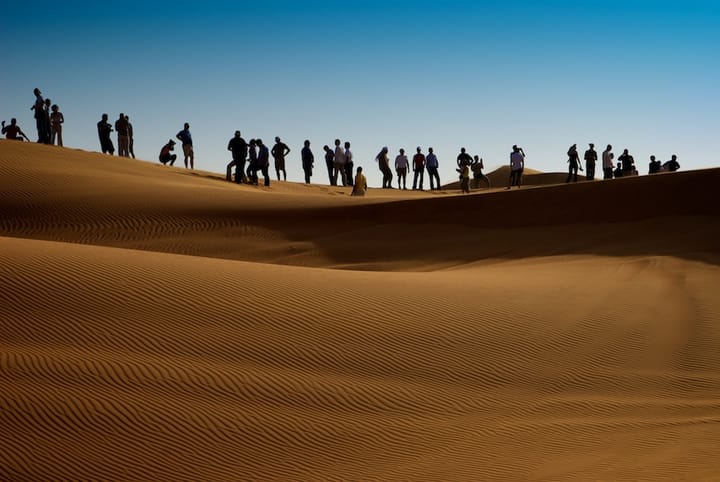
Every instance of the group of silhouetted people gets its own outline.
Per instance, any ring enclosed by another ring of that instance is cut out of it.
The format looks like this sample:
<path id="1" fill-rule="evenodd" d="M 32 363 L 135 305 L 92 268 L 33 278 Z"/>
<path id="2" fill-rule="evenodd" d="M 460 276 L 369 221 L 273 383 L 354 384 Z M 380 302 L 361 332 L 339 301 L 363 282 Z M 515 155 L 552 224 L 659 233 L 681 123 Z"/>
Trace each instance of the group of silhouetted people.
<path id="1" fill-rule="evenodd" d="M 635 162 L 634 157 L 630 154 L 628 149 L 624 149 L 623 153 L 617 158 L 617 165 L 614 161 L 615 157 L 612 151 L 612 145 L 608 144 L 606 148 L 602 153 L 602 158 L 603 179 L 609 179 L 639 175 Z M 577 182 L 578 172 L 583 170 L 576 144 L 572 144 L 567 152 L 568 158 L 568 175 L 565 183 L 573 182 Z M 678 170 L 680 166 L 676 155 L 672 155 L 671 159 L 663 163 L 651 154 L 648 173 L 653 174 L 661 172 L 673 172 Z M 586 168 L 586 180 L 591 181 L 595 179 L 595 170 L 598 156 L 593 143 L 589 143 L 589 148 L 584 152 L 584 157 Z"/>
<path id="2" fill-rule="evenodd" d="M 134 138 L 133 127 L 129 120 L 129 116 L 121 112 L 118 118 L 115 122 L 114 129 L 117 133 L 118 153 L 119 157 L 130 157 L 135 158 L 134 149 Z M 113 131 L 113 126 L 108 120 L 108 114 L 104 113 L 97 125 L 98 136 L 102 153 L 112 155 L 115 153 L 115 148 L 110 135 Z"/>
<path id="3" fill-rule="evenodd" d="M 35 96 L 35 102 L 30 108 L 34 113 L 38 136 L 37 142 L 43 144 L 63 146 L 62 127 L 64 120 L 64 116 L 59 110 L 59 106 L 52 103 L 50 99 L 44 99 L 39 88 L 35 88 L 33 92 Z M 22 130 L 18 124 L 16 118 L 12 118 L 8 125 L 3 119 L 2 124 L 2 134 L 6 136 L 6 139 L 13 140 L 23 141 L 23 139 L 30 141 L 28 137 Z"/>

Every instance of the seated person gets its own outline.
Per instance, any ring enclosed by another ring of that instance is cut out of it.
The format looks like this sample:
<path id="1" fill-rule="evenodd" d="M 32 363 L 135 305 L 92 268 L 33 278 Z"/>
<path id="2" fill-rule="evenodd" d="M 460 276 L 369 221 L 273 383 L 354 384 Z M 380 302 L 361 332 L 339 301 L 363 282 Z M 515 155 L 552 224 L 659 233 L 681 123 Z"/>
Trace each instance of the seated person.
<path id="1" fill-rule="evenodd" d="M 354 182 L 353 189 L 350 196 L 364 196 L 367 190 L 367 184 L 365 176 L 362 173 L 362 167 L 358 167 Z"/>
<path id="2" fill-rule="evenodd" d="M 622 166 L 622 162 L 618 162 L 616 169 L 614 170 L 614 174 L 615 178 L 618 178 L 623 177 L 624 172 Z"/>
<path id="3" fill-rule="evenodd" d="M 22 142 L 23 138 L 29 142 L 30 140 L 24 133 L 17 124 L 17 120 L 14 118 L 12 118 L 9 126 L 5 126 L 5 121 L 2 121 L 2 128 L 1 132 L 5 135 L 7 140 L 17 140 Z"/>

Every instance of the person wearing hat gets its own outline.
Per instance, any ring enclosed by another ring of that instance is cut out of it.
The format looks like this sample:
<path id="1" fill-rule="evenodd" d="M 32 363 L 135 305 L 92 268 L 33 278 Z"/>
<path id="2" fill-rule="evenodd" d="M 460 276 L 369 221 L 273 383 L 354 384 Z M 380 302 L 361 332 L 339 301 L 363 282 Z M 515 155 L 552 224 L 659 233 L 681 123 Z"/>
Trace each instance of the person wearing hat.
<path id="1" fill-rule="evenodd" d="M 241 137 L 241 132 L 236 130 L 233 137 L 230 140 L 226 149 L 232 153 L 232 161 L 227 165 L 226 180 L 228 181 L 232 181 L 231 172 L 232 167 L 235 166 L 235 182 L 238 184 L 245 181 L 245 165 L 248 152 L 248 145 L 245 140 Z"/>
<path id="2" fill-rule="evenodd" d="M 275 168 L 278 181 L 280 180 L 280 172 L 283 171 L 283 180 L 286 180 L 285 158 L 290 151 L 289 147 L 285 143 L 281 142 L 280 137 L 275 137 L 275 144 L 272 149 L 271 152 L 275 162 Z"/>
<path id="3" fill-rule="evenodd" d="M 177 154 L 171 154 L 171 151 L 174 151 L 175 141 L 170 138 L 169 142 L 164 145 L 161 149 L 159 156 L 159 160 L 164 166 L 169 162 L 172 167 L 177 158 Z"/>
<path id="4" fill-rule="evenodd" d="M 586 165 L 586 180 L 590 181 L 594 180 L 596 162 L 598 158 L 598 155 L 594 148 L 594 144 L 589 142 L 589 149 L 585 151 L 584 158 Z"/>

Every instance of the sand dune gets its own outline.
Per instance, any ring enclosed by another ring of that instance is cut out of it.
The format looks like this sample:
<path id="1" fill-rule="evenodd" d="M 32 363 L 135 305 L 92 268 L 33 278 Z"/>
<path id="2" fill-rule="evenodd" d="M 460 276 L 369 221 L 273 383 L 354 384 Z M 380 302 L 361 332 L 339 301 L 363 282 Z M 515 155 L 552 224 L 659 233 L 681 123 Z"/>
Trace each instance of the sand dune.
<path id="1" fill-rule="evenodd" d="M 720 350 L 718 208 L 711 197 L 720 169 L 469 195 L 371 190 L 367 199 L 350 198 L 344 189 L 276 182 L 270 189 L 228 184 L 220 176 L 51 147 L 0 141 L 0 480 L 104 479 L 119 480 L 720 480 Z"/>

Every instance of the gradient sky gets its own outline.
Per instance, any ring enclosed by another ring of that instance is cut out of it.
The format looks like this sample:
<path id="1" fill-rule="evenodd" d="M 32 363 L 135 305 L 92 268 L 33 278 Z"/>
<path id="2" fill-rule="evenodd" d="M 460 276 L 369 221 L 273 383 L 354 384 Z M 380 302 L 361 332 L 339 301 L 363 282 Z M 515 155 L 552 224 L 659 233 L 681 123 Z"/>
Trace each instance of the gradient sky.
<path id="1" fill-rule="evenodd" d="M 336 138 L 352 141 L 355 164 L 364 166 L 371 187 L 382 184 L 374 157 L 383 145 L 389 146 L 393 159 L 398 149 L 433 146 L 440 160 L 443 183 L 455 178 L 455 159 L 461 146 L 482 157 L 488 169 L 506 164 L 513 143 L 525 148 L 528 167 L 548 172 L 566 170 L 566 148 L 576 142 L 582 152 L 593 141 L 600 150 L 610 142 L 617 152 L 628 147 L 643 174 L 652 153 L 664 161 L 676 152 L 683 170 L 716 166 L 714 139 L 720 132 L 720 61 L 720 0 L 428 1 L 423 0 L 263 1 L 83 2 L 57 1 L 13 2 L 3 6 L 0 18 L 0 39 L 4 45 L 0 70 L 0 119 L 15 117 L 32 140 L 37 138 L 32 114 L 33 88 L 38 86 L 65 114 L 65 146 L 99 151 L 95 125 L 103 112 L 114 122 L 121 111 L 129 115 L 134 126 L 136 156 L 155 162 L 160 147 L 189 121 L 194 140 L 197 168 L 222 173 L 230 157 L 226 144 L 238 128 L 246 139 L 260 137 L 269 145 L 277 134 L 293 149 L 288 159 L 288 180 L 302 181 L 299 153 L 304 138 L 310 140 L 317 159 L 313 182 L 327 183 L 321 148 Z"/>

